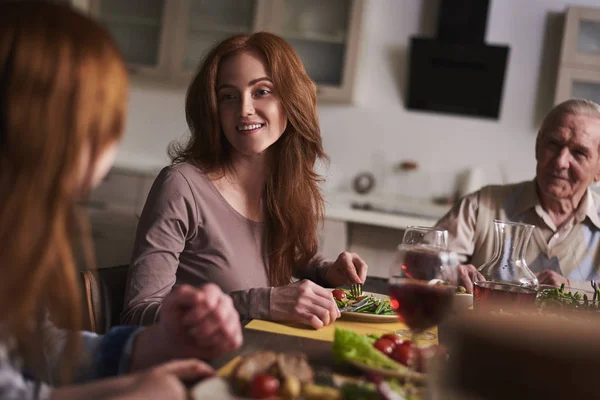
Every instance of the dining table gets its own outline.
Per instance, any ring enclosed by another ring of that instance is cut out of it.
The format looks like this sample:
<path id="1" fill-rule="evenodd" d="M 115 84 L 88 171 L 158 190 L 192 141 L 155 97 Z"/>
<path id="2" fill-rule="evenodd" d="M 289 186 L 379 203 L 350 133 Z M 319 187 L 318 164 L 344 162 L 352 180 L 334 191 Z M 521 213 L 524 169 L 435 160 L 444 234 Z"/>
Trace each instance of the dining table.
<path id="1" fill-rule="evenodd" d="M 347 365 L 337 365 L 334 359 L 332 345 L 336 328 L 350 330 L 363 335 L 395 333 L 409 338 L 409 331 L 406 325 L 395 319 L 391 322 L 363 321 L 343 316 L 331 324 L 316 330 L 310 326 L 294 323 L 269 321 L 256 319 L 252 320 L 243 327 L 243 344 L 239 349 L 213 361 L 211 365 L 215 368 L 218 377 L 226 378 L 230 375 L 237 363 L 244 355 L 259 351 L 267 350 L 277 352 L 305 354 L 309 363 L 315 372 L 315 383 L 320 384 L 331 384 L 332 376 L 339 375 L 357 377 L 361 375 L 360 371 Z M 419 344 L 438 344 L 438 330 L 435 326 L 419 339 Z M 383 281 L 379 285 L 370 287 L 372 293 L 387 293 L 387 282 Z M 201 398 L 206 399 L 206 395 L 203 391 Z M 226 398 L 220 395 L 213 398 Z M 200 389 L 203 383 L 197 385 Z"/>

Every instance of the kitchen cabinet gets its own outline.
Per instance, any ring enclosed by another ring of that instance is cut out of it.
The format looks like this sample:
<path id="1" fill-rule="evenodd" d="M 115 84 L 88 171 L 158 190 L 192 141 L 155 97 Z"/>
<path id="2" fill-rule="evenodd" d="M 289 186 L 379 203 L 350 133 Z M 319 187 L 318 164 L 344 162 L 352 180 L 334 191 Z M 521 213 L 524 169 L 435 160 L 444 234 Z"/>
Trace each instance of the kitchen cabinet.
<path id="1" fill-rule="evenodd" d="M 269 17 L 265 19 L 267 23 L 266 29 L 283 37 L 294 47 L 302 59 L 308 73 L 316 83 L 319 100 L 340 103 L 352 101 L 354 90 L 354 83 L 359 55 L 362 32 L 362 22 L 365 5 L 364 0 L 273 0 Z"/>
<path id="2" fill-rule="evenodd" d="M 559 103 L 570 98 L 585 98 L 600 103 L 600 8 L 574 7 L 569 7 L 566 12 L 559 70 L 555 93 L 555 104 Z"/>
<path id="3" fill-rule="evenodd" d="M 92 192 L 88 201 L 84 205 L 89 216 L 91 235 L 94 248 L 96 266 L 100 268 L 126 264 L 130 262 L 139 217 L 149 191 L 156 175 L 152 173 L 147 173 L 117 168 L 113 168 L 96 189 Z"/>
<path id="4" fill-rule="evenodd" d="M 311 78 L 316 82 L 319 101 L 347 103 L 352 101 L 361 38 L 365 0 L 126 0 L 72 0 L 73 4 L 95 18 L 112 34 L 122 51 L 135 81 L 159 82 L 185 86 L 189 83 L 203 55 L 216 43 L 234 34 L 269 31 L 284 37 L 300 55 Z"/>

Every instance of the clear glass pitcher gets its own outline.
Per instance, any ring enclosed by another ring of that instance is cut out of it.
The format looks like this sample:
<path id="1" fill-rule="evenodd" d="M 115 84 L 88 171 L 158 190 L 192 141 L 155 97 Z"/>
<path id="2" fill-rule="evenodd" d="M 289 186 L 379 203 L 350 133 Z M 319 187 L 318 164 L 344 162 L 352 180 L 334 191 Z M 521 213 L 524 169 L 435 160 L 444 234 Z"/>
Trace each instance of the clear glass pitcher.
<path id="1" fill-rule="evenodd" d="M 474 285 L 474 309 L 489 301 L 499 301 L 513 305 L 526 304 L 533 304 L 539 287 L 538 280 L 534 273 L 529 269 L 525 259 L 526 250 L 532 233 L 535 226 L 522 223 L 494 220 L 495 234 L 495 249 L 492 258 L 477 269 L 483 277 L 475 280 Z"/>

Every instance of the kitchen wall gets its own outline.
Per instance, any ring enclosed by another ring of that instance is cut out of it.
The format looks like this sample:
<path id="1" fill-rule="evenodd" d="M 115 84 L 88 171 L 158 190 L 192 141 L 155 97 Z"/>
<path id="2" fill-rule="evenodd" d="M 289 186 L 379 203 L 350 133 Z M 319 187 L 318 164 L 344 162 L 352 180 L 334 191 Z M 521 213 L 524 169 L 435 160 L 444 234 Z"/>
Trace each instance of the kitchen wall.
<path id="1" fill-rule="evenodd" d="M 457 175 L 468 168 L 477 166 L 485 173 L 481 183 L 524 180 L 533 177 L 535 164 L 533 149 L 537 125 L 546 110 L 552 105 L 562 30 L 562 13 L 568 4 L 600 6 L 600 0 L 491 0 L 487 32 L 487 43 L 509 44 L 510 52 L 500 119 L 492 120 L 410 111 L 404 108 L 408 38 L 412 35 L 431 35 L 435 29 L 437 1 L 422 0 L 368 0 L 364 22 L 364 36 L 358 74 L 355 105 L 349 106 L 321 105 L 319 109 L 325 148 L 331 158 L 326 189 L 335 190 L 348 187 L 353 176 L 360 171 L 374 171 L 378 180 L 378 190 L 398 192 L 414 196 L 445 195 L 453 190 Z M 165 148 L 170 141 L 183 138 L 187 135 L 183 109 L 186 90 L 135 84 L 131 92 L 129 121 L 124 141 L 117 158 L 117 165 L 139 168 L 157 168 L 167 163 Z M 421 167 L 415 173 L 394 173 L 393 164 L 408 159 L 417 161 Z"/>

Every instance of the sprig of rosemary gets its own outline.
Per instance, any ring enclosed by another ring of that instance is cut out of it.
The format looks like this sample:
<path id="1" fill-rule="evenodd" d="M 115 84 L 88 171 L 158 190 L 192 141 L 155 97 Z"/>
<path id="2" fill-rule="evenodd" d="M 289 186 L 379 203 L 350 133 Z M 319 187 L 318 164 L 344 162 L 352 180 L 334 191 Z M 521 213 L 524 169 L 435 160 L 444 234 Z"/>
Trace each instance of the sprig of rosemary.
<path id="1" fill-rule="evenodd" d="M 586 294 L 582 294 L 578 292 L 565 291 L 565 286 L 563 283 L 560 288 L 544 289 L 538 294 L 537 301 L 540 304 L 545 307 L 566 307 L 576 309 L 587 310 L 591 311 L 600 309 L 600 290 L 596 290 L 596 294 L 593 299 L 590 300 Z"/>

